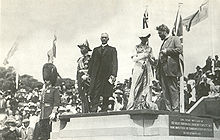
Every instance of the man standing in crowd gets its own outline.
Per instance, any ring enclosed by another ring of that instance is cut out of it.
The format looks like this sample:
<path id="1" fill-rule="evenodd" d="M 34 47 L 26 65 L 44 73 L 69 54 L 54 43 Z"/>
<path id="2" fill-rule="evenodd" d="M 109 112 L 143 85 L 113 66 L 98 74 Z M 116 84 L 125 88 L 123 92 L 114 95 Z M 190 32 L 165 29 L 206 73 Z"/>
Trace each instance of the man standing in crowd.
<path id="1" fill-rule="evenodd" d="M 215 54 L 214 65 L 215 76 L 216 74 L 215 79 L 214 81 L 216 85 L 220 85 L 220 60 L 217 58 L 219 58 L 217 54 L 216 56 Z"/>
<path id="2" fill-rule="evenodd" d="M 8 117 L 8 118 L 5 123 L 6 127 L 6 128 L 3 129 L 2 136 L 4 140 L 19 140 L 20 136 L 20 134 L 17 128 L 16 127 L 16 121 L 14 117 Z"/>
<path id="3" fill-rule="evenodd" d="M 107 111 L 109 101 L 109 97 L 112 96 L 114 83 L 116 79 L 118 69 L 118 65 L 117 52 L 115 47 L 112 47 L 107 44 L 109 39 L 109 35 L 106 33 L 102 33 L 101 36 L 101 42 L 102 42 L 101 46 L 94 48 L 91 59 L 90 60 L 88 73 L 91 79 L 90 84 L 89 94 L 91 97 L 91 112 L 97 112 L 98 107 L 100 98 L 101 95 L 103 98 L 102 111 Z"/>
<path id="4" fill-rule="evenodd" d="M 50 133 L 52 128 L 52 124 L 51 121 L 53 121 L 56 117 L 57 112 L 60 104 L 60 93 L 59 91 L 55 86 L 57 79 L 58 73 L 56 67 L 51 63 L 45 63 L 43 67 L 43 79 L 45 83 L 45 87 L 43 90 L 41 100 L 41 111 L 40 120 L 37 128 L 35 125 L 35 129 L 40 129 L 38 130 L 34 130 L 38 132 L 39 133 L 35 133 L 34 139 L 43 140 L 48 140 L 50 137 Z"/>
<path id="5" fill-rule="evenodd" d="M 82 113 L 88 113 L 89 111 L 89 106 L 88 95 L 89 81 L 89 77 L 87 76 L 88 70 L 88 66 L 90 58 L 89 51 L 93 51 L 89 48 L 89 44 L 87 40 L 86 39 L 85 43 L 84 43 L 77 45 L 80 49 L 82 55 L 83 56 L 79 58 L 77 62 L 78 63 L 77 72 L 77 77 L 78 89 L 79 93 L 82 103 Z"/>
<path id="6" fill-rule="evenodd" d="M 34 131 L 32 127 L 31 129 L 30 125 L 29 127 L 30 121 L 29 119 L 25 119 L 22 121 L 23 125 L 20 131 L 21 135 L 21 140 L 33 140 L 33 131 Z"/>
<path id="7" fill-rule="evenodd" d="M 169 36 L 169 28 L 165 25 L 163 24 L 156 28 L 158 32 L 159 36 L 163 42 L 160 50 L 157 68 L 157 77 L 162 87 L 163 94 L 166 100 L 166 109 L 170 111 L 179 111 L 179 91 L 177 83 L 178 83 L 178 79 L 182 74 L 180 69 L 179 56 L 179 55 L 183 53 L 183 51 L 182 46 L 180 40 L 177 36 Z"/>

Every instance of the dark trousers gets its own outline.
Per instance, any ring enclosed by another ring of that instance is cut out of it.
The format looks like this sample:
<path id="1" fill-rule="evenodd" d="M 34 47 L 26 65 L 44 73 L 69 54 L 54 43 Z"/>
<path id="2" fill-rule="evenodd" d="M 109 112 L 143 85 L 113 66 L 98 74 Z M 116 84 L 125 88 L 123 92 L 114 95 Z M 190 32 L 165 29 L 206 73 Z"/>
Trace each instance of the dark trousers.
<path id="1" fill-rule="evenodd" d="M 160 74 L 160 82 L 162 87 L 163 95 L 166 101 L 165 100 L 166 110 L 167 110 L 171 111 L 179 109 L 179 93 L 178 82 L 177 77 L 169 76 L 165 76 L 165 74 L 162 69 L 160 72 L 161 76 Z"/>
<path id="2" fill-rule="evenodd" d="M 89 111 L 89 107 L 88 94 L 87 96 L 88 90 L 88 86 L 85 85 L 85 83 L 83 83 L 83 81 L 80 81 L 81 83 L 78 84 L 78 87 L 80 98 L 82 102 L 82 113 L 88 113 Z"/>
<path id="3" fill-rule="evenodd" d="M 52 130 L 52 124 L 48 122 L 50 122 L 49 119 L 40 119 L 40 120 L 35 126 L 33 137 L 33 140 L 48 140 L 50 137 L 50 133 Z"/>
<path id="4" fill-rule="evenodd" d="M 101 80 L 97 80 L 94 87 L 93 91 L 92 91 L 90 96 L 91 104 L 90 103 L 91 107 L 90 111 L 93 112 L 97 112 L 98 106 L 101 106 L 101 111 L 103 112 L 107 111 L 109 103 L 109 96 L 102 96 L 107 94 L 103 92 L 107 91 L 105 90 L 107 89 L 103 89 L 102 81 Z M 101 103 L 100 97 L 103 97 L 103 99 Z"/>

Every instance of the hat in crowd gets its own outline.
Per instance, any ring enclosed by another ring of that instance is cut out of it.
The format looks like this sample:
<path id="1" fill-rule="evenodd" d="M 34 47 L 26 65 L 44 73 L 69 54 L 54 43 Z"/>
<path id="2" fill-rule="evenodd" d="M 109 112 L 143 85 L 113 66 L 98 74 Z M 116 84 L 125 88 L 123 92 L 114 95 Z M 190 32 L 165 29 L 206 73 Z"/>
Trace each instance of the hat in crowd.
<path id="1" fill-rule="evenodd" d="M 4 122 L 7 123 L 15 123 L 16 125 L 16 121 L 14 117 L 10 117 Z"/>
<path id="2" fill-rule="evenodd" d="M 119 89 L 118 88 L 115 92 L 115 94 L 119 94 L 123 95 L 123 91 L 122 91 Z"/>
<path id="3" fill-rule="evenodd" d="M 24 109 L 26 111 L 30 111 L 30 108 L 26 106 Z"/>
<path id="4" fill-rule="evenodd" d="M 85 42 L 79 43 L 77 46 L 80 48 L 84 46 L 85 47 L 89 50 L 87 51 L 93 51 L 89 48 L 89 44 L 87 39 L 86 38 Z"/>
<path id="5" fill-rule="evenodd" d="M 24 89 L 20 89 L 21 94 L 22 93 L 26 93 L 26 90 Z"/>
<path id="6" fill-rule="evenodd" d="M 67 109 L 62 106 L 60 106 L 58 110 L 60 112 L 65 112 L 66 110 Z"/>
<path id="7" fill-rule="evenodd" d="M 147 29 L 142 29 L 139 34 L 140 35 L 138 35 L 140 39 L 145 38 L 149 38 L 151 35 L 149 30 Z"/>
<path id="8" fill-rule="evenodd" d="M 29 102 L 29 106 L 32 107 L 38 106 L 34 103 L 32 102 L 31 102 Z"/>
<path id="9" fill-rule="evenodd" d="M 22 123 L 30 122 L 31 121 L 27 118 L 25 119 L 23 119 Z"/>
<path id="10" fill-rule="evenodd" d="M 109 97 L 109 101 L 112 100 L 114 101 L 115 100 L 114 97 L 110 96 L 112 97 Z"/>

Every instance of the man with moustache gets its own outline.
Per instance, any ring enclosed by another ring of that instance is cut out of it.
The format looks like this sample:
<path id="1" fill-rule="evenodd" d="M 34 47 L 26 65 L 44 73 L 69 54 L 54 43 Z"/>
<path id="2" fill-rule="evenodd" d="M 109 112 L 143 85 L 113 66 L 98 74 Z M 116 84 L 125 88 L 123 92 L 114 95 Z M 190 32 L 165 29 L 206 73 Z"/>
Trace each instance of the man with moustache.
<path id="1" fill-rule="evenodd" d="M 166 101 L 166 110 L 171 111 L 179 111 L 179 89 L 177 83 L 178 85 L 178 78 L 182 75 L 180 67 L 179 59 L 179 55 L 183 53 L 183 50 L 180 39 L 176 36 L 169 36 L 170 29 L 165 25 L 163 24 L 155 28 L 157 30 L 159 36 L 163 42 L 160 50 L 157 68 L 157 78 L 159 81 L 162 87 L 163 95 L 165 97 Z"/>
<path id="2" fill-rule="evenodd" d="M 102 97 L 103 98 L 102 109 L 101 111 L 105 112 L 108 108 L 109 98 L 113 93 L 113 85 L 116 79 L 118 68 L 118 64 L 117 53 L 116 48 L 108 45 L 109 35 L 106 33 L 102 33 L 101 36 L 101 40 L 102 44 L 98 47 L 94 48 L 90 61 L 89 66 L 88 73 L 91 79 L 89 93 L 91 101 L 91 112 L 97 112 L 98 106 L 100 101 L 100 97 Z"/>

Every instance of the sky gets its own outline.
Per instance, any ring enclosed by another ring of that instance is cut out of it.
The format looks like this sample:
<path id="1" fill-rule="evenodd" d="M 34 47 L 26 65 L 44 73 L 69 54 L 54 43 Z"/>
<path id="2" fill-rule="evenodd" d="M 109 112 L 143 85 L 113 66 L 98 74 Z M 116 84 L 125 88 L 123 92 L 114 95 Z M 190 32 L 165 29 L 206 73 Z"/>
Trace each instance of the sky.
<path id="1" fill-rule="evenodd" d="M 55 60 L 55 64 L 61 77 L 66 78 L 76 79 L 77 60 L 81 55 L 77 44 L 81 43 L 88 39 L 91 50 L 101 44 L 100 37 L 101 33 L 106 32 L 109 34 L 109 45 L 116 47 L 118 54 L 119 69 L 117 79 L 121 81 L 131 76 L 133 64 L 130 58 L 136 45 L 140 43 L 138 36 L 142 29 L 142 20 L 146 5 L 148 5 L 149 17 L 149 29 L 151 33 L 150 41 L 150 45 L 153 49 L 153 53 L 156 58 L 158 57 L 159 49 L 162 43 L 155 29 L 159 24 L 166 24 L 171 30 L 173 26 L 179 2 L 183 3 L 181 10 L 181 14 L 183 18 L 195 13 L 204 0 L 127 0 L 41 0 L 1 0 L 1 29 L 0 40 L 1 44 L 0 49 L 0 66 L 4 66 L 2 62 L 15 41 L 19 42 L 18 49 L 9 61 L 9 66 L 14 66 L 19 74 L 28 74 L 41 81 L 42 81 L 42 65 L 47 62 L 47 51 L 51 48 L 54 34 L 57 36 L 57 57 Z M 209 0 L 209 13 L 208 18 L 192 27 L 190 32 L 184 31 L 184 49 L 185 75 L 194 71 L 197 65 L 204 66 L 206 58 L 215 54 L 220 55 L 220 34 L 220 11 L 218 7 L 220 6 L 220 1 Z"/>

